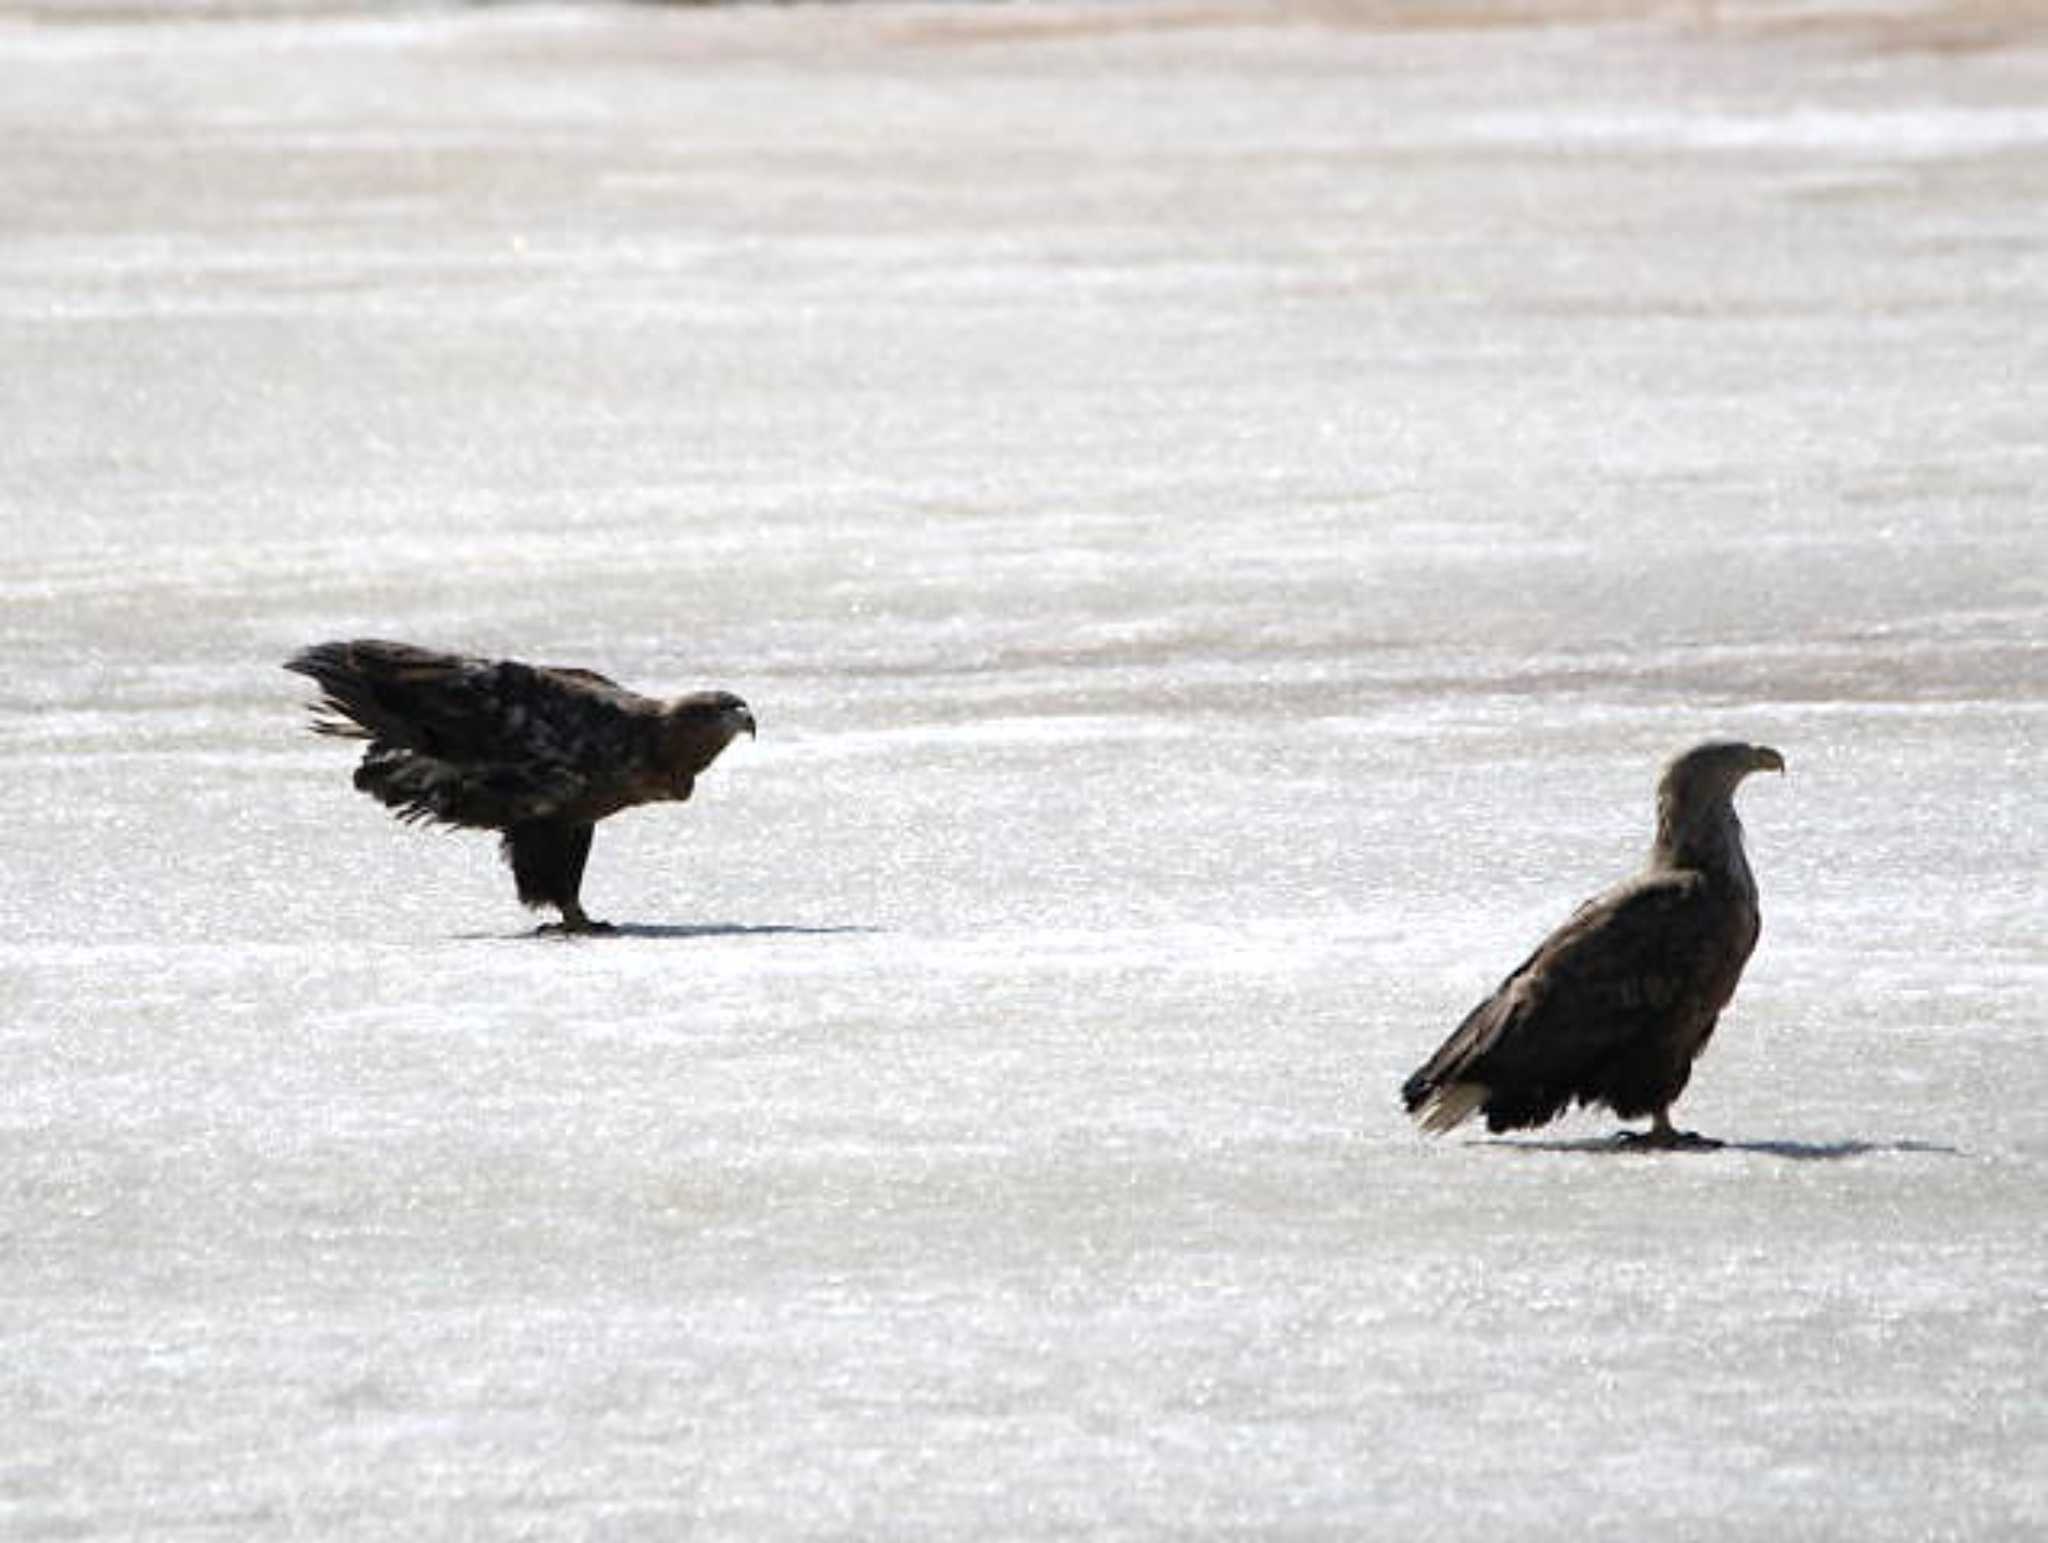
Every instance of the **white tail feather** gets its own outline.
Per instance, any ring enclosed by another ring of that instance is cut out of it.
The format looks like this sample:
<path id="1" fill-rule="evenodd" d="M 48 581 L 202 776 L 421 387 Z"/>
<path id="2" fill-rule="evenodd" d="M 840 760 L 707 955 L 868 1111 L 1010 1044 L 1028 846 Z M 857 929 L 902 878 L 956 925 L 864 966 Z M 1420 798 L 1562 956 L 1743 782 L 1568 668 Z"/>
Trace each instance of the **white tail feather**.
<path id="1" fill-rule="evenodd" d="M 1491 1088 L 1484 1084 L 1458 1082 L 1439 1086 L 1414 1113 L 1414 1118 L 1425 1133 L 1437 1135 L 1449 1132 L 1471 1117 L 1490 1096 Z"/>

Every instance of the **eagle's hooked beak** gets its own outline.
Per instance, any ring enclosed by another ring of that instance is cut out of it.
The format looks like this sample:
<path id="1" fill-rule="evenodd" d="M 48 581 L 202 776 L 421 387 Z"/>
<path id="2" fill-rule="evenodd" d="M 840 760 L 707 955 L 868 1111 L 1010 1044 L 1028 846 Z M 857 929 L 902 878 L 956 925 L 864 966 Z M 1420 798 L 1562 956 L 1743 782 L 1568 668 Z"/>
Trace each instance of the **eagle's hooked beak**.
<path id="1" fill-rule="evenodd" d="M 757 738 L 757 726 L 751 710 L 743 704 L 728 709 L 728 715 L 733 722 L 733 730 L 734 736 L 743 731 L 749 738 Z"/>
<path id="2" fill-rule="evenodd" d="M 1770 746 L 1756 746 L 1753 758 L 1755 769 L 1776 771 L 1782 775 L 1786 769 L 1784 760 L 1780 752 Z"/>

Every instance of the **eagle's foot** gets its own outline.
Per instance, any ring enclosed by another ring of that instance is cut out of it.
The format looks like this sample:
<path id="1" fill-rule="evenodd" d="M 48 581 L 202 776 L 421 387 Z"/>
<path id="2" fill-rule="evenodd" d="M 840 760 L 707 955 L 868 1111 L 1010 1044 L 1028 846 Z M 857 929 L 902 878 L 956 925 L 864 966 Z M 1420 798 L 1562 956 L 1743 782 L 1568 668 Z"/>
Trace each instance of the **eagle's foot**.
<path id="1" fill-rule="evenodd" d="M 1720 1140 L 1677 1129 L 1670 1124 L 1667 1114 L 1661 1110 L 1654 1115 L 1652 1127 L 1646 1132 L 1623 1132 L 1617 1139 L 1617 1147 L 1629 1150 L 1690 1150 L 1700 1151 L 1720 1149 L 1724 1144 Z"/>
<path id="2" fill-rule="evenodd" d="M 1617 1148 L 1625 1150 L 1641 1150 L 1704 1151 L 1720 1149 L 1725 1145 L 1721 1140 L 1686 1131 L 1672 1130 L 1661 1133 L 1654 1130 L 1645 1132 L 1626 1131 L 1619 1134 L 1615 1143 Z"/>
<path id="3" fill-rule="evenodd" d="M 609 935 L 618 932 L 616 925 L 607 921 L 593 919 L 579 913 L 573 917 L 565 915 L 561 921 L 541 924 L 536 930 L 535 936 Z"/>

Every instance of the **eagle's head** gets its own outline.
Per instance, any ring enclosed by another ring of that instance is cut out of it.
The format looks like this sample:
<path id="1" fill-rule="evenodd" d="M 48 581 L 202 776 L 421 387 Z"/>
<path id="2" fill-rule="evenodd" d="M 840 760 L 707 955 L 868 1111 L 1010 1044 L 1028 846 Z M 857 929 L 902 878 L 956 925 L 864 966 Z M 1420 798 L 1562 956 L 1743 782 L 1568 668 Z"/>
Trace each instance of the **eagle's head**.
<path id="1" fill-rule="evenodd" d="M 1750 773 L 1764 769 L 1783 773 L 1786 765 L 1780 752 L 1772 747 L 1737 741 L 1711 741 L 1695 746 L 1675 757 L 1665 766 L 1660 783 L 1660 796 L 1691 806 L 1731 797 L 1739 783 Z"/>
<path id="2" fill-rule="evenodd" d="M 673 700 L 664 708 L 662 743 L 664 765 L 671 775 L 685 783 L 710 764 L 731 741 L 743 733 L 752 738 L 758 733 L 752 712 L 742 698 L 725 690 L 695 692 Z"/>
<path id="3" fill-rule="evenodd" d="M 1733 806 L 1733 793 L 1745 777 L 1758 770 L 1785 771 L 1785 760 L 1775 748 L 1736 741 L 1711 741 L 1694 747 L 1673 758 L 1664 768 L 1657 793 L 1657 833 L 1651 856 L 1652 866 L 1721 868 L 1747 876 L 1741 852 L 1741 825 Z"/>

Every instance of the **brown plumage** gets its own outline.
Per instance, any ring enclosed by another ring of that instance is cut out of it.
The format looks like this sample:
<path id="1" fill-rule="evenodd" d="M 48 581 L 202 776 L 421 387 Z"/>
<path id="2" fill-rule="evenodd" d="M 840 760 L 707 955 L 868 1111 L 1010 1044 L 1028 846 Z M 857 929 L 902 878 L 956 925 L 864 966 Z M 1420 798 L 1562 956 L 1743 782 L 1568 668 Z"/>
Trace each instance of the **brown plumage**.
<path id="1" fill-rule="evenodd" d="M 1441 1134 L 1479 1112 L 1494 1132 L 1543 1125 L 1574 1104 L 1603 1104 L 1624 1120 L 1650 1115 L 1652 1130 L 1636 1139 L 1654 1145 L 1709 1144 L 1673 1129 L 1667 1116 L 1732 994 L 1759 935 L 1757 888 L 1746 859 L 1732 795 L 1749 772 L 1785 769 L 1777 750 L 1743 743 L 1712 741 L 1672 759 L 1658 784 L 1658 832 L 1643 871 L 1585 904 L 1474 1010 L 1402 1088 L 1403 1103 L 1425 1131 Z"/>
<path id="2" fill-rule="evenodd" d="M 353 784 L 396 811 L 401 820 L 501 831 L 520 899 L 530 907 L 555 906 L 564 931 L 604 930 L 580 906 L 580 884 L 596 821 L 641 803 L 688 799 L 697 777 L 739 733 L 756 733 L 747 704 L 727 691 L 702 691 L 664 702 L 638 695 L 593 672 L 436 652 L 402 643 L 365 639 L 317 644 L 294 655 L 284 668 L 311 677 L 322 688 L 313 726 L 318 733 L 369 741 Z"/>

